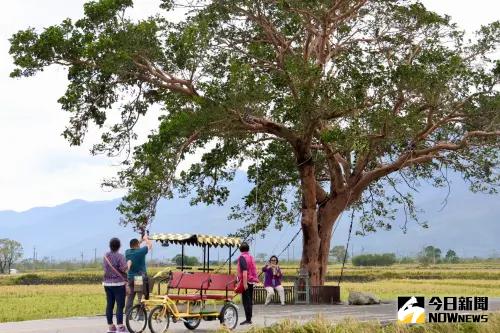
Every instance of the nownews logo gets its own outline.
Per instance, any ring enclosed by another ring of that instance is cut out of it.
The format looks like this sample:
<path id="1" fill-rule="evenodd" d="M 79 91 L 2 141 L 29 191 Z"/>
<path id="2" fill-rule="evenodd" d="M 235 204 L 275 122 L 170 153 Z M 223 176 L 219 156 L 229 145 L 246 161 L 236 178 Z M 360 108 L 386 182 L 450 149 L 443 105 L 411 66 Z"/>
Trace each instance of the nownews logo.
<path id="1" fill-rule="evenodd" d="M 488 311 L 488 297 L 437 297 L 435 296 L 430 298 L 427 321 L 433 323 L 457 323 L 464 322 L 483 323 L 488 321 L 488 315 L 479 313 L 466 313 L 470 311 Z M 404 323 L 425 323 L 425 297 L 405 296 L 407 297 L 398 297 L 398 321 Z"/>
<path id="2" fill-rule="evenodd" d="M 442 299 L 439 297 L 432 297 L 429 302 L 429 306 L 434 308 L 434 312 L 429 312 L 428 322 L 443 323 L 472 322 L 476 323 L 488 321 L 488 314 L 466 313 L 461 313 L 456 311 L 488 311 L 488 297 L 461 297 L 445 297 Z"/>
<path id="3" fill-rule="evenodd" d="M 418 297 L 412 296 L 410 297 L 398 297 L 398 321 L 405 323 L 425 323 L 425 302 L 424 297 Z"/>

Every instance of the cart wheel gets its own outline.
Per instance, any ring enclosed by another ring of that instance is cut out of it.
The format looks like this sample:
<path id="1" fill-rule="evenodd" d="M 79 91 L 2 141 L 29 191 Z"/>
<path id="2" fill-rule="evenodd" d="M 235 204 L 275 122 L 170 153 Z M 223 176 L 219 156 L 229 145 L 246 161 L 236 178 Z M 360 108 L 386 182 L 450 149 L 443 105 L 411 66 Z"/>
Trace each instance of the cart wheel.
<path id="1" fill-rule="evenodd" d="M 201 318 L 189 318 L 191 319 L 187 319 L 184 322 L 185 327 L 191 330 L 195 330 L 200 324 L 201 322 Z"/>
<path id="2" fill-rule="evenodd" d="M 142 333 L 145 329 L 147 325 L 147 313 L 144 304 L 135 304 L 129 311 L 126 316 L 126 321 L 125 319 L 127 329 L 131 333 Z"/>
<path id="3" fill-rule="evenodd" d="M 224 306 L 220 313 L 220 320 L 221 324 L 225 326 L 229 329 L 232 330 L 236 328 L 238 321 L 238 310 L 233 304 L 229 303 L 225 305 Z"/>
<path id="4" fill-rule="evenodd" d="M 162 333 L 166 332 L 169 327 L 170 317 L 166 308 L 162 305 L 156 305 L 151 311 L 149 315 L 148 322 L 149 329 L 153 333 Z"/>

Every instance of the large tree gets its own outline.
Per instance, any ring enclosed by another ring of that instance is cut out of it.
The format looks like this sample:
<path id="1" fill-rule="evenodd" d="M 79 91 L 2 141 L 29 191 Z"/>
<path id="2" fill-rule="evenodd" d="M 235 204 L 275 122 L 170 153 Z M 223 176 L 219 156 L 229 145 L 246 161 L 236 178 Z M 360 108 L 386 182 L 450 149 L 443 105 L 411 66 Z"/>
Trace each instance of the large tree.
<path id="1" fill-rule="evenodd" d="M 333 260 L 337 262 L 344 262 L 344 256 L 346 260 L 350 257 L 346 251 L 346 247 L 342 245 L 337 245 L 332 248 L 329 253 Z"/>
<path id="2" fill-rule="evenodd" d="M 431 263 L 435 264 L 440 262 L 441 258 L 441 253 L 442 253 L 441 249 L 438 248 L 433 246 L 425 246 L 419 255 L 419 261 L 422 263 L 427 264 Z"/>
<path id="3" fill-rule="evenodd" d="M 161 105 L 158 128 L 145 143 L 135 148 L 116 179 L 106 182 L 112 186 L 130 189 L 120 207 L 124 222 L 143 230 L 152 219 L 158 199 L 191 195 L 192 203 L 223 204 L 229 196 L 231 182 L 244 161 L 248 161 L 248 179 L 255 185 L 240 205 L 233 207 L 231 217 L 247 221 L 241 232 L 246 235 L 294 221 L 299 213 L 303 239 L 302 266 L 307 268 L 314 284 L 324 283 L 333 226 L 340 214 L 347 209 L 358 211 L 362 233 L 390 226 L 398 204 L 402 206 L 408 218 L 417 218 L 411 193 L 421 179 L 428 180 L 437 187 L 446 184 L 446 170 L 461 173 L 475 191 L 493 191 L 498 184 L 499 93 L 500 63 L 491 58 L 500 41 L 500 22 L 485 25 L 470 42 L 449 18 L 429 11 L 416 1 L 376 0 L 235 0 L 191 1 L 181 4 L 163 0 L 157 15 L 140 21 L 130 19 L 126 14 L 133 0 L 98 0 L 84 5 L 84 17 L 74 22 L 69 19 L 40 31 L 29 29 L 16 33 L 11 39 L 11 52 L 16 66 L 11 75 L 15 77 L 31 76 L 53 64 L 67 68 L 69 83 L 66 93 L 58 102 L 72 116 L 64 135 L 72 145 L 80 144 L 91 122 L 104 129 L 102 139 L 94 148 L 94 153 L 114 154 L 131 149 L 130 140 L 135 139 L 134 124 L 153 106 Z M 176 171 L 180 162 L 203 147 L 201 160 L 180 173 Z M 121 121 L 107 125 L 109 114 L 120 112 Z"/>
<path id="4" fill-rule="evenodd" d="M 0 273 L 6 273 L 10 274 L 10 270 L 12 265 L 13 264 L 22 257 L 23 251 L 22 245 L 18 242 L 14 240 L 6 239 L 0 239 Z"/>

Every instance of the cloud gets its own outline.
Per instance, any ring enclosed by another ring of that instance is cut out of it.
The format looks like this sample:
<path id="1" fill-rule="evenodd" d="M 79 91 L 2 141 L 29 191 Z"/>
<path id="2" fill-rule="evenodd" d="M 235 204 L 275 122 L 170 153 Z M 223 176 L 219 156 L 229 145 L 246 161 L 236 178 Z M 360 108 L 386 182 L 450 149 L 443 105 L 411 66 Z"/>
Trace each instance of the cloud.
<path id="1" fill-rule="evenodd" d="M 67 17 L 74 19 L 82 17 L 84 0 L 44 0 L 26 0 L 5 5 L 0 13 L 0 64 L 0 85 L 2 92 L 0 96 L 0 147 L 2 159 L 0 167 L 0 209 L 24 210 L 34 206 L 50 206 L 76 198 L 95 200 L 115 198 L 123 195 L 123 191 L 104 192 L 100 186 L 102 179 L 113 176 L 118 169 L 119 159 L 91 156 L 88 149 L 99 140 L 97 129 L 91 129 L 87 135 L 85 143 L 79 147 L 70 147 L 68 142 L 60 135 L 68 123 L 69 115 L 62 111 L 56 100 L 64 94 L 67 83 L 65 68 L 53 66 L 30 78 L 12 79 L 8 76 L 13 67 L 11 58 L 8 53 L 10 45 L 8 41 L 12 34 L 21 29 L 32 27 L 39 29 L 52 24 L 57 24 Z M 157 11 L 159 1 L 137 1 L 131 13 L 132 17 L 146 17 L 153 14 Z M 145 139 L 151 130 L 155 128 L 159 110 L 154 110 L 138 127 L 141 140 Z"/>
<path id="2" fill-rule="evenodd" d="M 101 157 L 94 157 L 89 154 L 89 147 L 98 140 L 97 131 L 92 130 L 87 137 L 86 143 L 80 147 L 71 147 L 60 135 L 68 121 L 68 114 L 60 110 L 57 100 L 64 92 L 67 82 L 65 69 L 58 67 L 51 67 L 32 78 L 17 80 L 10 79 L 8 75 L 12 68 L 12 60 L 8 53 L 9 46 L 8 38 L 18 30 L 33 27 L 39 29 L 52 24 L 57 24 L 67 17 L 74 19 L 81 17 L 85 0 L 25 0 L 5 2 L 0 13 L 0 90 L 0 150 L 1 154 L 0 173 L 0 210 L 7 209 L 24 210 L 34 206 L 54 205 L 77 198 L 92 200 L 108 199 L 121 196 L 123 192 L 104 192 L 100 187 L 101 179 L 114 175 L 117 169 L 114 165 L 120 161 Z M 425 0 L 424 4 L 439 12 L 449 12 L 465 29 L 477 29 L 481 23 L 496 20 L 500 5 L 495 2 L 483 0 L 474 2 L 474 7 L 467 2 L 447 0 L 437 1 Z M 132 17 L 142 18 L 155 14 L 158 10 L 159 0 L 135 1 Z M 160 111 L 156 110 L 141 123 L 138 129 L 142 140 L 156 125 L 156 119 Z M 169 18 L 178 20 L 182 15 L 177 15 Z M 191 162 L 184 162 L 184 167 Z M 193 156 L 191 161 L 197 158 Z"/>

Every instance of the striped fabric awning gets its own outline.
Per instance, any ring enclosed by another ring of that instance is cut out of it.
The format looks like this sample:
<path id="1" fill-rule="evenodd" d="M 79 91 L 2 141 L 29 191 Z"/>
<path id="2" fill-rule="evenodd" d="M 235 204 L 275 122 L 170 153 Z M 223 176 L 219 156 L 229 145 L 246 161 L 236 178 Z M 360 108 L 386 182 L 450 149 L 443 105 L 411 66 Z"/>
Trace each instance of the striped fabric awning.
<path id="1" fill-rule="evenodd" d="M 240 238 L 234 237 L 217 236 L 213 235 L 193 234 L 185 234 L 163 233 L 157 233 L 159 234 L 154 234 L 149 237 L 152 240 L 160 241 L 164 245 L 168 245 L 169 243 L 178 244 L 184 244 L 197 246 L 201 246 L 205 245 L 217 247 L 229 246 L 233 247 L 235 246 L 239 246 L 241 242 Z"/>

